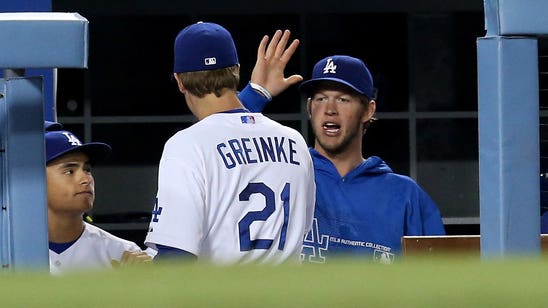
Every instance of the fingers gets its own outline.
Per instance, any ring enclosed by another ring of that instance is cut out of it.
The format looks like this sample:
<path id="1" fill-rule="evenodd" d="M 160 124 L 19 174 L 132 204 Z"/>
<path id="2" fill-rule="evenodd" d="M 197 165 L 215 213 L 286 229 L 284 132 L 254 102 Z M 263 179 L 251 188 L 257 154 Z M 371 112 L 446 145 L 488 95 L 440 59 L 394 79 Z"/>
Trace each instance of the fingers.
<path id="1" fill-rule="evenodd" d="M 120 266 L 120 262 L 119 262 L 115 260 L 111 260 L 111 264 L 113 268 L 118 268 Z"/>
<path id="2" fill-rule="evenodd" d="M 281 30 L 277 30 L 274 35 L 268 47 L 268 50 L 265 56 L 268 58 L 275 57 L 273 58 L 279 59 L 284 62 L 288 62 L 292 56 L 295 52 L 300 43 L 299 39 L 294 39 L 291 43 L 286 49 L 286 47 L 289 41 L 291 35 L 291 31 L 286 29 L 282 34 Z"/>
<path id="3" fill-rule="evenodd" d="M 286 62 L 291 58 L 298 46 L 300 42 L 298 39 L 294 39 L 291 43 L 287 49 L 286 48 L 288 42 L 291 34 L 290 30 L 285 29 L 283 32 L 280 30 L 276 30 L 270 41 L 268 35 L 263 36 L 258 48 L 257 57 L 257 61 L 266 60 L 270 59 L 274 57 Z"/>
<path id="4" fill-rule="evenodd" d="M 282 38 L 282 31 L 280 30 L 276 30 L 269 43 L 265 54 L 265 58 L 271 58 L 276 52 L 278 48 L 278 44 L 280 41 L 281 36 Z"/>
<path id="5" fill-rule="evenodd" d="M 122 266 L 132 264 L 145 263 L 150 262 L 152 261 L 152 257 L 145 252 L 124 251 L 121 258 L 119 262 L 115 260 L 111 260 L 111 262 L 112 266 L 116 268 Z"/>
<path id="6" fill-rule="evenodd" d="M 128 261 L 130 257 L 130 253 L 132 252 L 129 251 L 124 251 L 122 255 L 121 259 L 119 263 L 122 264 L 126 264 Z"/>
<path id="7" fill-rule="evenodd" d="M 293 75 L 292 75 L 287 78 L 286 77 L 287 84 L 291 85 L 296 84 L 302 81 L 303 79 L 303 77 L 301 75 L 295 74 Z"/>
<path id="8" fill-rule="evenodd" d="M 281 61 L 288 62 L 296 50 L 300 43 L 301 42 L 297 39 L 294 39 L 288 48 L 284 50 L 282 55 L 280 58 Z"/>
<path id="9" fill-rule="evenodd" d="M 281 38 L 277 44 L 276 45 L 275 57 L 277 58 L 281 58 L 284 53 L 284 51 L 290 36 L 290 32 L 289 30 L 285 30 Z"/>
<path id="10" fill-rule="evenodd" d="M 126 264 L 130 264 L 143 263 L 149 261 L 153 260 L 152 259 L 147 253 L 143 252 L 128 252 L 128 257 L 125 263 Z"/>
<path id="11" fill-rule="evenodd" d="M 264 35 L 262 39 L 259 46 L 257 54 L 257 61 L 261 61 L 260 60 L 265 58 L 266 48 L 269 39 L 268 35 Z"/>

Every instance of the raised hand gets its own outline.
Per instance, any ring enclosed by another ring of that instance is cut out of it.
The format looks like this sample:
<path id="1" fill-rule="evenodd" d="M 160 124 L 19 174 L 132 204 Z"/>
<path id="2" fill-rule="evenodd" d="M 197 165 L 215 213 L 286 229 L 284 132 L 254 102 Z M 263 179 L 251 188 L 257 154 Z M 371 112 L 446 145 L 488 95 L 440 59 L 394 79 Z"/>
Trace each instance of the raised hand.
<path id="1" fill-rule="evenodd" d="M 284 76 L 284 71 L 287 64 L 293 55 L 299 44 L 299 40 L 295 38 L 287 48 L 286 47 L 291 33 L 288 29 L 284 31 L 276 30 L 270 41 L 268 35 L 265 35 L 261 41 L 258 49 L 257 60 L 251 76 L 251 82 L 259 85 L 266 89 L 272 96 L 276 96 L 285 90 L 290 86 L 303 80 L 303 76 L 296 74 L 292 75 L 286 78 Z"/>

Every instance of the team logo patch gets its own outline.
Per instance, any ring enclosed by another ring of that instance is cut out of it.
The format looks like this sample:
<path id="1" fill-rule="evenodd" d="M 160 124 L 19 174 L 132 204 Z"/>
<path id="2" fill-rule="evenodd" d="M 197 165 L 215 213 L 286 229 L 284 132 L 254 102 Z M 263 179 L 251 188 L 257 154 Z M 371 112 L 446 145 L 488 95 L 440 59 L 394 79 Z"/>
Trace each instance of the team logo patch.
<path id="1" fill-rule="evenodd" d="M 303 247 L 301 253 L 301 261 L 305 261 L 315 263 L 326 263 L 326 256 L 324 255 L 329 249 L 329 235 L 320 234 L 318 224 L 317 218 L 314 218 L 311 230 L 306 234 L 303 244 Z"/>
<path id="2" fill-rule="evenodd" d="M 63 135 L 67 138 L 67 142 L 74 146 L 78 146 L 82 145 L 82 144 L 78 138 L 72 134 L 67 132 L 64 132 Z"/>
<path id="3" fill-rule="evenodd" d="M 326 74 L 330 73 L 332 74 L 336 74 L 337 64 L 336 66 L 331 58 L 327 59 L 327 62 L 323 69 L 323 73 Z"/>
<path id="4" fill-rule="evenodd" d="M 395 257 L 393 253 L 391 253 L 384 251 L 380 250 L 376 250 L 375 249 L 373 259 L 374 257 L 374 261 L 383 264 L 390 264 L 394 263 L 394 259 Z"/>
<path id="5" fill-rule="evenodd" d="M 241 122 L 245 124 L 255 124 L 255 121 L 254 116 L 248 115 L 244 116 L 241 116 Z"/>
<path id="6" fill-rule="evenodd" d="M 211 57 L 209 58 L 205 58 L 204 60 L 204 64 L 207 66 L 211 65 L 215 65 L 217 62 L 216 63 L 216 59 L 215 57 Z"/>

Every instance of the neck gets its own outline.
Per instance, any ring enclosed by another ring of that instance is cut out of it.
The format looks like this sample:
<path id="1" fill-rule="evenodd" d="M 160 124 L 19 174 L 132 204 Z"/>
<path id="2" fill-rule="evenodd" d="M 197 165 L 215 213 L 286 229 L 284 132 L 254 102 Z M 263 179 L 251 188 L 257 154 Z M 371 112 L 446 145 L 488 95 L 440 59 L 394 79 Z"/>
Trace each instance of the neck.
<path id="1" fill-rule="evenodd" d="M 48 211 L 48 239 L 50 242 L 61 243 L 65 243 L 70 242 L 76 240 L 80 236 L 83 231 L 84 227 L 84 223 L 82 219 L 82 215 L 66 214 L 58 214 Z"/>
<path id="2" fill-rule="evenodd" d="M 315 145 L 315 150 L 325 157 L 331 161 L 337 170 L 340 176 L 343 177 L 360 165 L 364 160 L 361 151 L 361 147 L 351 146 L 344 150 L 339 152 L 333 152 L 327 151 L 316 142 Z"/>
<path id="3" fill-rule="evenodd" d="M 231 90 L 225 89 L 222 95 L 218 97 L 211 93 L 201 98 L 187 94 L 187 103 L 190 102 L 189 106 L 192 111 L 197 118 L 201 120 L 209 115 L 225 111 L 244 107 L 238 98 L 237 93 Z"/>

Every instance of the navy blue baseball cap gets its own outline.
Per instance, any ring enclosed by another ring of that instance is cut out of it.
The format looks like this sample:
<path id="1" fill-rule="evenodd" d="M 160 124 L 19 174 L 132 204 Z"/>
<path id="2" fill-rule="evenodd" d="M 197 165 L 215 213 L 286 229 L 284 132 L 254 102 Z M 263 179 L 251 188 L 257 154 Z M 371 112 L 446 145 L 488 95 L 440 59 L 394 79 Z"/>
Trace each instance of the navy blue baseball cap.
<path id="1" fill-rule="evenodd" d="M 107 144 L 99 142 L 94 142 L 83 144 L 75 135 L 68 131 L 64 130 L 56 130 L 52 131 L 46 131 L 45 134 L 46 160 L 46 164 L 59 157 L 66 154 L 76 152 L 82 152 L 88 155 L 91 161 L 94 162 L 107 158 L 111 151 L 111 147 Z"/>
<path id="2" fill-rule="evenodd" d="M 221 69 L 239 64 L 236 48 L 231 35 L 225 28 L 215 23 L 203 22 L 199 22 L 186 27 L 179 32 L 175 40 L 174 47 L 174 64 L 173 73 L 179 73 Z"/>
<path id="3" fill-rule="evenodd" d="M 353 89 L 359 93 L 366 96 L 370 99 L 375 98 L 375 92 L 372 75 L 362 60 L 350 56 L 342 55 L 334 55 L 325 58 L 316 63 L 313 69 L 312 76 L 310 80 L 305 81 L 300 84 L 299 89 L 306 94 L 311 94 L 310 92 L 314 89 L 314 85 L 321 81 L 331 81 L 343 84 Z"/>
<path id="4" fill-rule="evenodd" d="M 57 122 L 51 121 L 44 120 L 44 125 L 45 131 L 49 131 L 60 130 L 62 129 L 62 124 Z"/>

